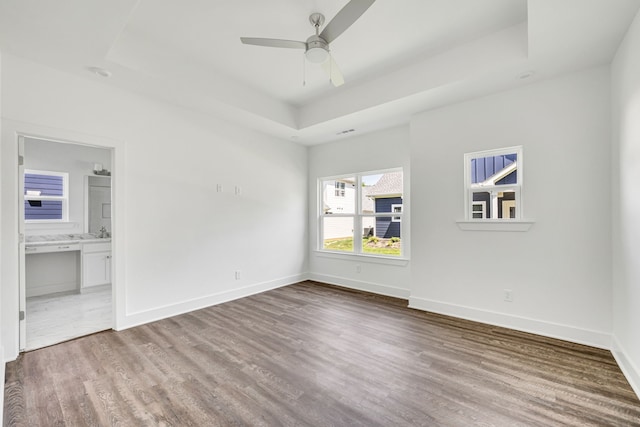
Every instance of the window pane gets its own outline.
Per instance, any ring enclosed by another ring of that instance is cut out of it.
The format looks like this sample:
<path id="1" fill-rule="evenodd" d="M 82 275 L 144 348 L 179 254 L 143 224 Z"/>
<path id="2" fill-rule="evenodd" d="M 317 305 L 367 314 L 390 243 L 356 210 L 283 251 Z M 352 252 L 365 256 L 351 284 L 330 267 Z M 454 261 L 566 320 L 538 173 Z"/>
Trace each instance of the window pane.
<path id="1" fill-rule="evenodd" d="M 401 222 L 393 221 L 393 217 L 363 217 L 363 253 L 396 256 L 401 256 L 401 241 L 400 236 L 401 226 Z"/>
<path id="2" fill-rule="evenodd" d="M 354 217 L 323 217 L 323 248 L 327 250 L 353 252 L 353 239 Z"/>
<path id="3" fill-rule="evenodd" d="M 514 191 L 505 191 L 498 193 L 498 218 L 516 218 L 516 199 Z"/>
<path id="4" fill-rule="evenodd" d="M 356 180 L 353 176 L 334 180 L 327 180 L 322 182 L 322 188 L 323 210 L 324 214 L 351 214 L 355 213 L 356 188 Z"/>
<path id="5" fill-rule="evenodd" d="M 397 171 L 373 175 L 366 175 L 362 177 L 362 197 L 361 206 L 363 214 L 376 213 L 402 213 L 403 195 L 403 171 Z M 402 216 L 396 216 L 393 221 L 400 221 Z"/>
<path id="6" fill-rule="evenodd" d="M 517 153 L 494 156 L 474 158 L 471 159 L 471 184 L 486 185 L 504 185 L 517 184 Z"/>
<path id="7" fill-rule="evenodd" d="M 62 201 L 56 200 L 35 200 L 31 201 L 25 201 L 25 220 L 62 220 Z"/>
<path id="8" fill-rule="evenodd" d="M 29 194 L 47 196 L 64 196 L 64 182 L 62 176 L 48 175 L 25 173 L 24 176 L 24 183 L 25 195 Z"/>
<path id="9" fill-rule="evenodd" d="M 496 219 L 512 219 L 516 218 L 516 193 L 511 189 L 506 191 L 481 191 L 473 192 L 471 207 L 471 219 L 477 219 L 489 218 Z"/>

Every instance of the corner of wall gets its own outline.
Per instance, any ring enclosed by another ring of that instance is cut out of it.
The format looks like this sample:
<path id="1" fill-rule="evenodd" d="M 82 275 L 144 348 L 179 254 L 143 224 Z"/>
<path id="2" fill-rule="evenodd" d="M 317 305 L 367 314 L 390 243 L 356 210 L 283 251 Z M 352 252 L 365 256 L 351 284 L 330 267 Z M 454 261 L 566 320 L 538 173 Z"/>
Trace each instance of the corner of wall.
<path id="1" fill-rule="evenodd" d="M 309 279 L 315 281 L 332 285 L 344 287 L 351 289 L 382 295 L 406 300 L 409 299 L 410 294 L 409 290 L 388 285 L 364 281 L 345 278 L 332 275 L 317 273 L 309 273 Z"/>
<path id="2" fill-rule="evenodd" d="M 634 361 L 629 357 L 624 349 L 621 345 L 617 337 L 613 334 L 612 341 L 611 352 L 630 385 L 640 400 L 640 371 L 639 367 L 635 365 Z"/>
<path id="3" fill-rule="evenodd" d="M 126 314 L 122 325 L 118 326 L 117 330 L 123 330 L 159 320 L 216 305 L 257 294 L 278 288 L 294 284 L 308 279 L 308 274 L 302 273 L 296 275 L 268 281 L 252 284 L 248 286 L 218 293 L 198 298 L 148 310 Z"/>

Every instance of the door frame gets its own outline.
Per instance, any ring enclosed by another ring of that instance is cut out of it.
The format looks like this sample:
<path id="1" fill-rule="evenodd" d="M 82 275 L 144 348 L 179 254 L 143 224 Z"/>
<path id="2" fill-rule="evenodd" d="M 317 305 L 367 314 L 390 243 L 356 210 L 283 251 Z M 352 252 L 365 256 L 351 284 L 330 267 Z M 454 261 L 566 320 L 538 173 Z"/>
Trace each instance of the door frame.
<path id="1" fill-rule="evenodd" d="M 74 131 L 34 124 L 14 121 L 9 119 L 2 119 L 3 156 L 10 160 L 3 162 L 5 167 L 10 166 L 13 172 L 5 170 L 2 176 L 18 180 L 19 162 L 18 156 L 20 137 L 30 137 L 63 143 L 69 143 L 107 149 L 111 150 L 112 172 L 112 258 L 111 270 L 112 278 L 112 329 L 119 330 L 126 328 L 126 309 L 124 271 L 126 244 L 124 207 L 125 187 L 125 145 L 123 141 Z M 21 293 L 20 272 L 24 265 L 24 255 L 20 254 L 20 236 L 18 212 L 19 200 L 23 199 L 23 194 L 18 194 L 18 182 L 8 188 L 13 195 L 9 194 L 2 199 L 6 204 L 3 209 L 11 210 L 16 216 L 13 221 L 3 221 L 3 236 L 9 237 L 8 245 L 13 246 L 14 256 L 6 257 L 6 252 L 2 255 L 7 261 L 13 259 L 2 272 L 2 277 L 14 283 L 15 287 L 2 289 L 3 318 L 7 320 L 6 327 L 9 332 L 5 338 L 5 361 L 15 360 L 24 347 L 20 332 L 22 322 L 19 319 Z"/>

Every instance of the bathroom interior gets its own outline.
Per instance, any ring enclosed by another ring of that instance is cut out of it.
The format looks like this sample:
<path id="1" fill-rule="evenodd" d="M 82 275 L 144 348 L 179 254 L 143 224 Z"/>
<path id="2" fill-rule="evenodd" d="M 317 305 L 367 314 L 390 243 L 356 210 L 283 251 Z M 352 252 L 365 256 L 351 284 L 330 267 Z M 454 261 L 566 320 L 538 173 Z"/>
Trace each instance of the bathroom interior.
<path id="1" fill-rule="evenodd" d="M 111 175 L 112 151 L 104 148 L 25 137 L 23 151 L 23 184 L 24 209 L 21 213 L 21 224 L 24 236 L 24 260 L 21 264 L 21 309 L 24 313 L 20 336 L 21 350 L 32 350 L 111 328 L 113 324 L 111 273 L 111 234 L 112 230 Z"/>

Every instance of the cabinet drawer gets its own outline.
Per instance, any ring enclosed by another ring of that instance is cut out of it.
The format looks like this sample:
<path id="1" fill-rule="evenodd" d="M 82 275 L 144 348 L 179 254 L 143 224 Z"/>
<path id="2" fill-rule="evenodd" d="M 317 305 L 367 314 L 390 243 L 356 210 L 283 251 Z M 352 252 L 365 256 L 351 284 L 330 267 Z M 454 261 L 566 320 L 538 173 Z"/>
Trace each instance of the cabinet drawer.
<path id="1" fill-rule="evenodd" d="M 72 243 L 70 244 L 58 244 L 50 245 L 28 246 L 25 247 L 25 254 L 42 253 L 60 252 L 67 251 L 80 251 L 80 244 L 76 243 Z"/>
<path id="2" fill-rule="evenodd" d="M 111 251 L 111 242 L 106 242 L 104 243 L 84 243 L 83 246 L 83 253 L 105 252 Z"/>

